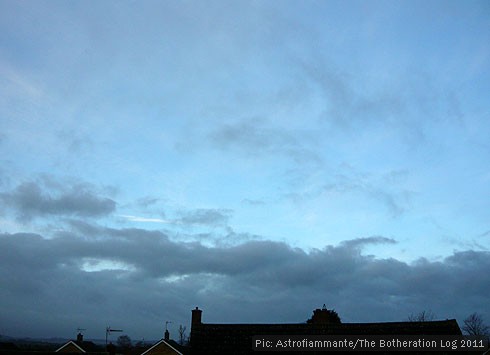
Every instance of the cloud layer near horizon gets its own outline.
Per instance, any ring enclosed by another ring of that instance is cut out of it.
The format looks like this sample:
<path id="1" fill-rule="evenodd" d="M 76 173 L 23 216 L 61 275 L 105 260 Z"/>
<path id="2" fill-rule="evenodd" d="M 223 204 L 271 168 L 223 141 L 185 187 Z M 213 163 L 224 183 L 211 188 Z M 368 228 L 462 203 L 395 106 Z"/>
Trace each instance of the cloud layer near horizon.
<path id="1" fill-rule="evenodd" d="M 59 233 L 55 238 L 45 238 L 38 234 L 17 233 L 0 235 L 0 250 L 7 251 L 0 260 L 0 283 L 10 287 L 0 290 L 0 298 L 4 309 L 2 318 L 12 335 L 32 334 L 46 336 L 61 335 L 70 336 L 74 324 L 87 324 L 103 329 L 106 321 L 123 326 L 128 333 L 140 337 L 159 337 L 163 321 L 171 319 L 180 324 L 189 325 L 190 309 L 197 305 L 204 310 L 204 322 L 266 322 L 301 322 L 306 320 L 313 309 L 323 304 L 336 309 L 344 321 L 357 322 L 393 321 L 406 320 L 409 315 L 425 309 L 433 311 L 439 318 L 464 318 L 472 312 L 479 312 L 488 317 L 484 306 L 490 286 L 482 280 L 490 268 L 490 253 L 473 251 L 457 252 L 436 263 L 423 259 L 409 264 L 395 259 L 379 259 L 362 253 L 364 246 L 396 242 L 384 237 L 360 238 L 309 252 L 293 248 L 284 243 L 265 240 L 244 242 L 230 247 L 208 247 L 196 242 L 180 242 L 161 232 L 134 228 L 116 229 L 72 221 L 73 228 Z M 60 328 L 67 329 L 66 334 L 55 334 Z M 95 329 L 89 332 L 95 337 L 99 335 Z"/>

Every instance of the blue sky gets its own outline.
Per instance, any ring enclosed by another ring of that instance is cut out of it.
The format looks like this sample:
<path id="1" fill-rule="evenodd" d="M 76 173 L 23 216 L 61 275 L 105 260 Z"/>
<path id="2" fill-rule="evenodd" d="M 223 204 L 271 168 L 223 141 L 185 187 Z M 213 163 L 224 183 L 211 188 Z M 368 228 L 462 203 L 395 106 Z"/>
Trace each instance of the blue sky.
<path id="1" fill-rule="evenodd" d="M 213 310 L 217 321 L 292 321 L 329 301 L 350 321 L 401 320 L 405 315 L 432 307 L 440 317 L 461 319 L 476 310 L 490 318 L 478 284 L 474 300 L 447 315 L 422 290 L 401 308 L 388 301 L 379 306 L 379 320 L 342 302 L 346 295 L 330 295 L 311 284 L 302 291 L 314 294 L 304 308 L 294 305 L 284 318 L 279 309 L 265 317 L 261 303 L 251 304 L 246 314 L 229 311 L 220 318 L 217 304 L 205 297 L 207 288 L 196 283 L 187 290 L 186 278 L 208 278 L 208 285 L 221 285 L 222 304 L 272 292 L 261 284 L 237 294 L 229 289 L 244 281 L 231 270 L 235 253 L 243 259 L 253 258 L 250 248 L 287 249 L 297 259 L 298 274 L 313 258 L 347 254 L 372 266 L 392 262 L 413 270 L 423 267 L 450 269 L 466 257 L 477 261 L 489 259 L 490 233 L 490 79 L 490 5 L 484 1 L 280 1 L 165 1 L 123 2 L 0 1 L 0 232 L 10 248 L 25 248 L 26 238 L 53 246 L 53 269 L 61 266 L 64 247 L 81 243 L 83 252 L 70 254 L 71 272 L 81 278 L 94 276 L 94 285 L 115 272 L 129 283 L 139 272 L 150 286 L 155 275 L 141 263 L 153 242 L 138 242 L 151 235 L 178 250 L 224 254 L 222 269 L 160 266 L 160 282 L 167 282 L 184 294 L 164 304 L 173 310 L 153 314 L 156 325 L 163 316 L 185 324 L 195 304 Z M 33 316 L 27 313 L 12 319 L 12 328 L 0 329 L 0 333 L 21 334 Z M 1 297 L 15 305 L 16 286 L 6 277 L 7 289 Z M 141 249 L 137 255 L 126 255 L 117 236 L 130 238 L 132 248 Z M 294 302 L 295 287 L 281 287 L 282 301 Z M 134 327 L 134 336 L 159 334 L 161 329 Z M 389 296 L 392 291 L 366 284 L 366 293 Z M 93 246 L 108 242 L 116 237 L 114 250 L 103 253 Z M 472 266 L 489 285 L 485 261 Z M 361 295 L 360 290 L 345 288 L 351 302 Z M 389 277 L 383 267 L 373 268 L 396 284 L 401 275 Z M 28 249 L 19 253 L 26 258 L 36 251 Z M 54 326 L 43 328 L 58 333 L 65 331 Z M 41 334 L 42 330 L 32 328 L 26 333 Z M 28 278 L 20 290 L 33 285 Z M 77 287 L 67 285 L 68 295 Z M 64 313 L 71 306 L 59 304 Z M 262 260 L 275 260 L 273 253 Z"/>

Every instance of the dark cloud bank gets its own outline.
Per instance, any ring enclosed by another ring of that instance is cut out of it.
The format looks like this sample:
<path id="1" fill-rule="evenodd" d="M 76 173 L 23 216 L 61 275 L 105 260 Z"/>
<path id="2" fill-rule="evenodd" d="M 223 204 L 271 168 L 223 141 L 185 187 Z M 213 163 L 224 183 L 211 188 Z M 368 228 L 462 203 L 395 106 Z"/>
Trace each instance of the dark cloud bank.
<path id="1" fill-rule="evenodd" d="M 26 182 L 19 185 L 13 190 L 8 192 L 0 193 L 0 202 L 8 206 L 16 211 L 18 217 L 23 220 L 53 215 L 69 215 L 84 217 L 98 217 L 109 214 L 115 210 L 116 202 L 108 198 L 101 198 L 93 191 L 93 187 L 83 184 L 76 184 L 67 187 L 55 186 L 46 187 L 46 183 L 32 182 Z"/>
<path id="2" fill-rule="evenodd" d="M 28 233 L 0 234 L 0 297 L 2 326 L 0 334 L 44 336 L 71 336 L 78 326 L 87 327 L 89 337 L 103 337 L 103 330 L 106 325 L 121 326 L 132 337 L 160 338 L 164 322 L 171 319 L 176 329 L 180 323 L 190 327 L 190 310 L 197 305 L 204 310 L 204 322 L 301 322 L 307 319 L 313 309 L 325 303 L 338 311 L 344 321 L 387 321 L 406 320 L 409 314 L 429 308 L 439 318 L 456 318 L 460 321 L 473 312 L 480 312 L 488 321 L 490 252 L 459 251 L 441 261 L 435 262 L 422 259 L 410 264 L 393 259 L 378 259 L 361 253 L 366 244 L 395 243 L 392 239 L 381 237 L 362 238 L 308 252 L 293 248 L 282 242 L 264 241 L 250 241 L 229 247 L 209 247 L 197 242 L 188 243 L 176 241 L 162 232 L 139 229 L 115 229 L 73 220 L 67 229 L 50 238 Z M 88 272 L 104 265 L 101 261 L 115 261 L 115 269 Z"/>

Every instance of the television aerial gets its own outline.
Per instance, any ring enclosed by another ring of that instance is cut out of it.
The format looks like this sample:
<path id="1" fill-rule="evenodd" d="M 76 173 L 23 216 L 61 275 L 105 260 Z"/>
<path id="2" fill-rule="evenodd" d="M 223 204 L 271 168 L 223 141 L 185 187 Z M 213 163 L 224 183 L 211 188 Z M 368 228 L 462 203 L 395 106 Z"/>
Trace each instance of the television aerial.
<path id="1" fill-rule="evenodd" d="M 108 335 L 112 332 L 123 332 L 123 330 L 119 329 L 113 329 L 109 326 L 107 326 L 106 329 L 106 344 L 107 346 Z"/>

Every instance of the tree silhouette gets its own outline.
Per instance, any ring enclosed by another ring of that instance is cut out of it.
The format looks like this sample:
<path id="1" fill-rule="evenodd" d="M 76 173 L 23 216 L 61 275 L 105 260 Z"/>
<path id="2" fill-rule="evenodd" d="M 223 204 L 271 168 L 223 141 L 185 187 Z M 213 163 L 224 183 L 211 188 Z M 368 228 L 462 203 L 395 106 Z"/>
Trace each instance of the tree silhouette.
<path id="1" fill-rule="evenodd" d="M 341 323 L 341 320 L 339 316 L 335 310 L 331 310 L 327 309 L 324 304 L 323 309 L 317 309 L 313 311 L 313 316 L 305 322 L 311 324 L 334 323 Z"/>
<path id="2" fill-rule="evenodd" d="M 486 336 L 490 335 L 490 328 L 486 325 L 483 323 L 483 319 L 481 315 L 480 315 L 475 312 L 469 316 L 464 320 L 464 324 L 462 328 L 462 329 L 466 334 L 471 335 L 475 335 Z"/>
<path id="3" fill-rule="evenodd" d="M 413 313 L 408 317 L 408 321 L 413 322 L 420 322 L 433 321 L 435 318 L 435 314 L 431 311 L 430 310 L 428 311 L 425 310 L 415 315 Z"/>
<path id="4" fill-rule="evenodd" d="M 180 345 L 184 345 L 185 341 L 186 329 L 186 327 L 181 325 L 179 327 L 178 333 L 179 331 L 179 341 Z"/>
<path id="5" fill-rule="evenodd" d="M 132 343 L 130 337 L 127 335 L 122 335 L 118 337 L 117 342 L 118 346 L 119 346 L 122 348 L 131 348 Z"/>

